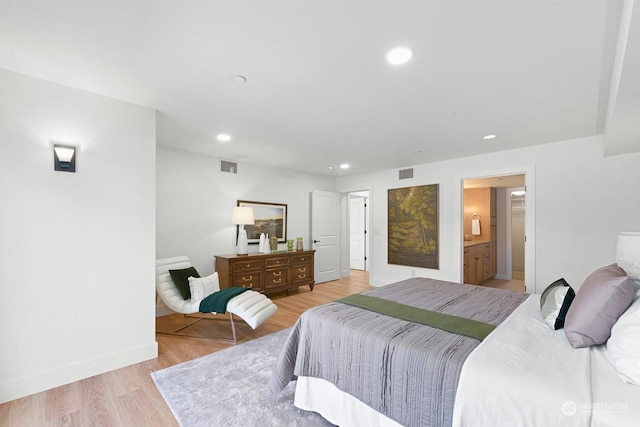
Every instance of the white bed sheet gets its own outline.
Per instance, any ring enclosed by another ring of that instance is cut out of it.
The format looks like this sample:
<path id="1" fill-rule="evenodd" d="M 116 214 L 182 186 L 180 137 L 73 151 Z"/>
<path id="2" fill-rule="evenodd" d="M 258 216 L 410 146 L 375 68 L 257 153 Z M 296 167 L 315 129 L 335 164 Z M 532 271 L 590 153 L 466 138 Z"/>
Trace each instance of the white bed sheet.
<path id="1" fill-rule="evenodd" d="M 571 347 L 562 330 L 554 331 L 543 321 L 539 307 L 539 295 L 532 295 L 517 309 L 472 352 L 463 366 L 457 391 L 452 424 L 458 427 L 496 426 L 500 425 L 519 426 L 589 426 L 591 419 L 590 405 L 592 401 L 590 378 L 590 352 L 589 348 L 577 349 Z"/>
<path id="2" fill-rule="evenodd" d="M 304 410 L 316 412 L 330 422 L 338 426 L 361 427 L 402 427 L 399 423 L 376 411 L 353 396 L 338 389 L 335 385 L 321 378 L 305 377 L 299 376 L 297 380 L 294 401 L 295 406 Z"/>
<path id="3" fill-rule="evenodd" d="M 591 348 L 592 404 L 592 427 L 628 427 L 640 425 L 640 386 L 626 383 L 621 379 L 612 365 L 606 357 L 606 346 L 600 346 Z"/>

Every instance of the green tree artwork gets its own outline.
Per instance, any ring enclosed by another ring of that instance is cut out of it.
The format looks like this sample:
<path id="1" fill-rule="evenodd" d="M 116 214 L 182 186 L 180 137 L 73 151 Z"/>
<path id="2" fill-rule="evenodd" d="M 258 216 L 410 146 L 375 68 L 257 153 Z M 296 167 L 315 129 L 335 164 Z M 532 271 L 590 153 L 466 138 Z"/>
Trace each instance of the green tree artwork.
<path id="1" fill-rule="evenodd" d="M 439 269 L 439 234 L 438 211 L 438 184 L 418 186 L 388 190 L 388 263 L 393 264 L 435 269 Z"/>

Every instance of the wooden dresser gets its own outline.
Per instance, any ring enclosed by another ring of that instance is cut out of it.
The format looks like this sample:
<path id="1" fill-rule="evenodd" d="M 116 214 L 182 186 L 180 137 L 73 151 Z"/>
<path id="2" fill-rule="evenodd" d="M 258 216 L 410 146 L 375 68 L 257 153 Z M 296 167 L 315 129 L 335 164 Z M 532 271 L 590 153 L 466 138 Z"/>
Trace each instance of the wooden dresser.
<path id="1" fill-rule="evenodd" d="M 309 285 L 312 291 L 315 283 L 314 278 L 314 250 L 288 252 L 265 254 L 233 255 L 215 255 L 215 269 L 218 273 L 221 289 L 232 287 L 248 287 L 256 291 L 267 294 L 283 291 L 287 292 L 292 289 L 296 289 L 302 285 Z"/>

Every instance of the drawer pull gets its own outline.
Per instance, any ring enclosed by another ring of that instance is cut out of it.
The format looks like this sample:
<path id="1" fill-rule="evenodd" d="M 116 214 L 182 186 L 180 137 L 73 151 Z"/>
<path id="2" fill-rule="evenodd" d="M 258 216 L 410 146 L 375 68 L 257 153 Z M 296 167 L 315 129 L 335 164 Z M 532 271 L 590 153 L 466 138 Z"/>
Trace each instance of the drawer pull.
<path id="1" fill-rule="evenodd" d="M 301 261 L 305 261 L 305 258 L 303 257 L 300 258 Z"/>
<path id="2" fill-rule="evenodd" d="M 306 274 L 299 274 L 298 277 L 298 279 L 302 279 L 306 278 Z"/>
<path id="3" fill-rule="evenodd" d="M 251 281 L 253 278 L 253 276 L 250 276 L 247 278 L 243 276 L 242 279 L 243 281 L 248 282 L 246 281 Z"/>
<path id="4" fill-rule="evenodd" d="M 277 284 L 282 282 L 282 278 L 278 278 L 280 279 L 275 280 L 277 279 L 273 279 L 272 282 L 272 283 Z"/>
<path id="5" fill-rule="evenodd" d="M 281 276 L 282 272 L 283 271 L 276 271 L 278 272 L 273 272 L 272 275 L 276 277 L 277 277 Z"/>
<path id="6" fill-rule="evenodd" d="M 299 268 L 298 271 L 299 272 L 304 273 L 306 272 L 306 268 L 304 266 L 303 268 Z"/>

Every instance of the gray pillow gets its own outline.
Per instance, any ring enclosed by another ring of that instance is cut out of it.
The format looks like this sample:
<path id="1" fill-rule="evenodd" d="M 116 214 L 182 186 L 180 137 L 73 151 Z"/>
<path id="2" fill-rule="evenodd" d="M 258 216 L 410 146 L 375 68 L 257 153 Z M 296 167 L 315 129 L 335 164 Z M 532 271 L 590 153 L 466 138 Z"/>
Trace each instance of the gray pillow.
<path id="1" fill-rule="evenodd" d="M 600 268 L 593 273 L 584 281 L 566 315 L 564 331 L 567 338 L 574 348 L 586 347 L 601 344 L 607 341 L 611 333 L 611 329 L 617 320 L 633 302 L 635 295 L 634 290 L 624 270 L 615 264 Z"/>

